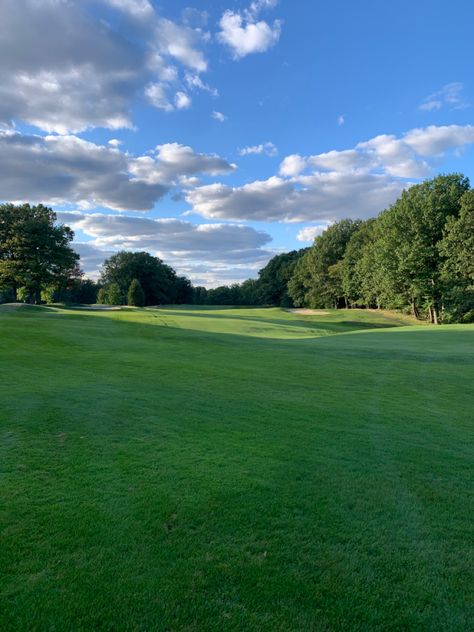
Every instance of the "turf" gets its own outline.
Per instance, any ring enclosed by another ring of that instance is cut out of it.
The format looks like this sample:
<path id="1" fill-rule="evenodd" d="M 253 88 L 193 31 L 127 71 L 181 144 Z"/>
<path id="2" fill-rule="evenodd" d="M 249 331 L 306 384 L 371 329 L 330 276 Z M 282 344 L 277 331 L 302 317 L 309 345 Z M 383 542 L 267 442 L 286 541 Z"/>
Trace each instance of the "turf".
<path id="1" fill-rule="evenodd" d="M 1 631 L 260 631 L 473 630 L 473 440 L 474 326 L 413 326 L 410 319 L 392 314 L 351 311 L 305 317 L 280 310 L 172 309 L 101 312 L 45 308 L 0 308 L 0 491 L 0 627 Z"/>

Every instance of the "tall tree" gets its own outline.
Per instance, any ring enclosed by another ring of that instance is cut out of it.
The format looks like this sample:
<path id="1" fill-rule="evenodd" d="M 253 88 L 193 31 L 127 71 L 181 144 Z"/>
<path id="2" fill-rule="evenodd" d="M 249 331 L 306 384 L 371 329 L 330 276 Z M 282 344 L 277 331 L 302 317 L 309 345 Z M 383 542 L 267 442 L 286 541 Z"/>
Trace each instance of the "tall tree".
<path id="1" fill-rule="evenodd" d="M 387 298 L 396 307 L 410 304 L 416 316 L 420 308 L 427 309 L 431 322 L 438 323 L 442 295 L 441 270 L 441 260 L 438 248 L 448 218 L 457 216 L 460 210 L 461 198 L 469 188 L 469 181 L 461 173 L 440 176 L 411 187 L 386 211 L 379 216 L 380 237 L 377 243 L 377 257 L 386 289 Z"/>
<path id="2" fill-rule="evenodd" d="M 455 320 L 474 321 L 474 190 L 470 190 L 461 197 L 461 206 L 459 218 L 450 217 L 446 223 L 443 240 L 439 244 L 440 253 L 444 260 L 442 264 L 441 275 L 444 286 L 444 306 L 447 312 L 448 319 Z"/>
<path id="3" fill-rule="evenodd" d="M 261 304 L 280 306 L 287 306 L 292 304 L 291 299 L 288 294 L 288 284 L 293 274 L 296 265 L 298 261 L 305 253 L 306 249 L 297 250 L 288 253 L 280 254 L 272 258 L 264 268 L 260 270 L 258 282 L 258 291 Z"/>
<path id="4" fill-rule="evenodd" d="M 171 267 L 165 264 L 158 258 L 153 256 L 146 252 L 133 252 L 121 251 L 112 256 L 104 262 L 100 282 L 105 286 L 116 283 L 119 287 L 123 296 L 127 295 L 128 289 L 134 278 L 140 282 L 144 292 L 146 305 L 174 303 L 174 292 L 173 285 L 176 279 L 176 274 Z"/>
<path id="5" fill-rule="evenodd" d="M 142 287 L 140 283 L 137 279 L 133 279 L 129 287 L 127 295 L 127 304 L 130 306 L 143 307 L 145 304 L 145 295 Z"/>
<path id="6" fill-rule="evenodd" d="M 21 286 L 29 298 L 38 304 L 41 299 L 41 290 L 52 283 L 61 286 L 66 284 L 70 279 L 80 276 L 78 261 L 79 257 L 70 246 L 74 233 L 68 226 L 56 224 L 57 217 L 53 210 L 40 204 L 36 206 L 5 204 L 0 204 L 0 285 L 11 287 L 15 293 Z"/>
<path id="7" fill-rule="evenodd" d="M 344 256 L 347 244 L 354 232 L 358 230 L 361 224 L 360 220 L 345 219 L 332 225 L 316 238 L 313 245 L 305 255 L 297 269 L 297 276 L 298 280 L 289 284 L 290 294 L 296 304 L 302 304 L 302 299 L 304 295 L 304 304 L 312 308 L 339 307 L 347 305 L 347 298 L 344 294 L 342 282 L 342 267 L 340 263 Z"/>
<path id="8" fill-rule="evenodd" d="M 379 301 L 375 276 L 374 259 L 374 244 L 376 219 L 369 219 L 361 224 L 357 230 L 352 234 L 347 244 L 341 267 L 342 291 L 351 307 L 375 307 L 379 305 Z"/>

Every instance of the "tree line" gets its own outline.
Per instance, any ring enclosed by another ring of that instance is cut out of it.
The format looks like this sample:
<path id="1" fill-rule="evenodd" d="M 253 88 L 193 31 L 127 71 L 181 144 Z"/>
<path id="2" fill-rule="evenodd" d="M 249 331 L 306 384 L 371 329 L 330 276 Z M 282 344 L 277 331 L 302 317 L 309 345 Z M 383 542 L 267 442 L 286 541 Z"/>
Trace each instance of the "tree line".
<path id="1" fill-rule="evenodd" d="M 208 303 L 289 306 L 315 308 L 355 308 L 394 309 L 410 312 L 418 318 L 426 318 L 433 322 L 474 322 L 474 191 L 470 187 L 469 180 L 461 174 L 447 174 L 415 185 L 404 191 L 398 200 L 376 217 L 364 221 L 347 219 L 334 223 L 315 239 L 312 247 L 274 257 L 260 273 L 258 279 L 247 281 L 239 285 L 225 286 L 210 290 L 201 289 L 196 302 Z"/>
<path id="2" fill-rule="evenodd" d="M 12 301 L 126 304 L 139 306 L 187 303 L 197 304 L 333 308 L 382 308 L 409 311 L 418 318 L 427 318 L 432 322 L 474 322 L 474 193 L 467 178 L 460 173 L 439 176 L 408 188 L 394 204 L 374 218 L 363 221 L 347 219 L 334 223 L 315 239 L 311 247 L 277 255 L 259 272 L 258 277 L 236 284 L 209 289 L 192 286 L 191 282 L 157 257 L 145 252 L 118 252 L 104 262 L 98 283 L 84 278 L 79 268 L 79 258 L 72 248 L 73 231 L 65 225 L 57 225 L 55 212 L 41 204 L 37 206 L 0 204 L 0 302 Z"/>
<path id="3" fill-rule="evenodd" d="M 193 288 L 189 279 L 176 273 L 174 269 L 160 259 L 145 252 L 118 252 L 104 262 L 99 280 L 95 282 L 84 278 L 79 266 L 79 256 L 72 248 L 74 233 L 68 226 L 57 223 L 57 217 L 52 209 L 40 204 L 36 206 L 0 204 L 0 302 L 20 301 L 34 303 L 52 303 L 57 302 L 86 304 L 97 303 L 120 305 L 126 304 L 140 306 L 176 303 L 192 303 L 194 299 Z"/>

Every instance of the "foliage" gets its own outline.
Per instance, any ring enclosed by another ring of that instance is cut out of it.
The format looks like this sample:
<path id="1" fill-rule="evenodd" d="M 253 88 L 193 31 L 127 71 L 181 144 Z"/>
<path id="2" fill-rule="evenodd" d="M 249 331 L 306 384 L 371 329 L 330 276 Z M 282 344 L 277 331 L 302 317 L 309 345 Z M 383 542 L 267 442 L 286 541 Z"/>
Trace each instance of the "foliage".
<path id="1" fill-rule="evenodd" d="M 122 305 L 124 301 L 124 295 L 119 284 L 115 282 L 111 282 L 106 288 L 106 298 L 107 304 L 112 305 Z"/>
<path id="2" fill-rule="evenodd" d="M 295 305 L 320 308 L 345 306 L 410 310 L 417 317 L 428 316 L 431 322 L 438 323 L 443 318 L 452 322 L 470 320 L 474 312 L 472 269 L 474 230 L 472 218 L 473 199 L 467 178 L 457 173 L 440 176 L 411 187 L 388 209 L 375 218 L 365 222 L 346 220 L 335 223 L 316 239 L 313 246 L 297 265 L 287 287 Z"/>
<path id="3" fill-rule="evenodd" d="M 474 321 L 474 189 L 462 195 L 459 217 L 449 217 L 445 227 L 444 237 L 439 246 L 440 254 L 444 259 L 441 271 L 441 278 L 444 285 L 445 294 L 444 307 L 448 320 L 470 322 Z"/>
<path id="4" fill-rule="evenodd" d="M 97 303 L 103 305 L 107 304 L 107 291 L 105 287 L 101 287 L 98 291 L 97 296 Z"/>
<path id="5" fill-rule="evenodd" d="M 145 295 L 142 287 L 138 279 L 133 279 L 129 287 L 127 295 L 127 305 L 132 306 L 143 307 L 145 304 Z"/>
<path id="6" fill-rule="evenodd" d="M 385 283 L 387 300 L 396 306 L 410 305 L 416 315 L 420 307 L 428 310 L 431 322 L 438 322 L 442 300 L 442 288 L 440 277 L 442 260 L 439 255 L 438 245 L 443 237 L 443 232 L 448 218 L 459 215 L 461 197 L 469 189 L 469 181 L 458 173 L 445 176 L 440 176 L 411 187 L 386 211 L 378 218 L 380 235 L 377 244 L 377 261 Z"/>
<path id="7" fill-rule="evenodd" d="M 192 292 L 191 285 L 188 279 L 178 276 L 174 270 L 160 259 L 145 252 L 133 252 L 121 251 L 112 256 L 104 262 L 100 281 L 102 285 L 109 286 L 113 283 L 118 284 L 122 296 L 126 296 L 131 283 L 134 279 L 138 280 L 143 290 L 145 298 L 145 305 L 176 303 L 184 302 L 192 299 Z"/>
<path id="8" fill-rule="evenodd" d="M 91 304 L 96 303 L 97 298 L 98 288 L 95 282 L 89 279 L 77 278 L 73 278 L 68 281 L 67 286 L 59 286 L 55 284 L 48 285 L 41 293 L 41 301 L 48 303 L 84 304 Z"/>
<path id="9" fill-rule="evenodd" d="M 64 286 L 73 278 L 77 278 L 80 274 L 77 262 L 79 257 L 70 246 L 74 233 L 68 226 L 56 224 L 56 214 L 49 208 L 42 205 L 33 206 L 27 205 L 0 204 L 0 285 L 12 288 L 14 295 L 20 287 L 26 288 L 23 293 L 24 299 L 39 303 L 41 291 L 53 283 L 59 286 Z"/>
<path id="10" fill-rule="evenodd" d="M 306 253 L 307 249 L 277 255 L 271 259 L 265 267 L 260 270 L 258 279 L 249 279 L 239 284 L 226 285 L 208 290 L 201 287 L 194 288 L 194 304 L 220 305 L 239 305 L 248 306 L 259 305 L 291 307 L 294 303 L 288 293 L 288 283 L 292 276 L 298 261 Z"/>
<path id="11" fill-rule="evenodd" d="M 293 274 L 296 265 L 299 259 L 305 254 L 307 249 L 303 249 L 298 251 L 293 251 L 274 256 L 262 270 L 260 270 L 258 282 L 256 288 L 260 304 L 276 306 L 286 306 L 291 307 L 293 304 L 291 298 L 288 293 L 288 284 Z"/>
<path id="12" fill-rule="evenodd" d="M 351 237 L 361 224 L 359 220 L 346 219 L 332 225 L 321 235 L 315 238 L 312 248 L 307 251 L 296 271 L 298 282 L 292 283 L 289 287 L 289 293 L 297 305 L 304 304 L 314 308 L 340 307 L 347 304 L 347 298 L 344 294 L 342 280 L 342 267 L 340 263 L 344 255 L 346 247 Z"/>

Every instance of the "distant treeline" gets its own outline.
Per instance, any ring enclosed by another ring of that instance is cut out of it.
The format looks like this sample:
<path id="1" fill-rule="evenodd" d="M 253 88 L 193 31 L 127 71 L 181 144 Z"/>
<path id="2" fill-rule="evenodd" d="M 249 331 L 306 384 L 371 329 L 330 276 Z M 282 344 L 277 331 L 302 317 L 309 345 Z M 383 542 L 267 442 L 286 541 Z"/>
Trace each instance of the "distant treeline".
<path id="1" fill-rule="evenodd" d="M 220 287 L 213 290 L 195 289 L 195 302 L 226 304 L 256 304 L 321 308 L 382 308 L 409 311 L 418 318 L 426 318 L 433 322 L 474 322 L 474 193 L 467 179 L 460 173 L 440 176 L 411 187 L 390 207 L 375 218 L 364 221 L 347 219 L 335 223 L 316 238 L 311 248 L 275 256 L 260 273 L 258 279 L 238 285 Z"/>
<path id="2" fill-rule="evenodd" d="M 311 247 L 275 256 L 259 273 L 258 278 L 241 283 L 209 289 L 197 287 L 159 259 L 145 252 L 119 252 L 105 261 L 98 283 L 83 279 L 78 267 L 77 256 L 69 246 L 74 234 L 67 226 L 56 226 L 54 211 L 45 207 L 0 205 L 0 301 L 15 300 L 55 302 L 126 304 L 139 306 L 184 303 L 224 305 L 249 305 L 321 308 L 382 308 L 409 311 L 418 318 L 426 318 L 433 322 L 474 322 L 474 193 L 467 178 L 458 173 L 440 176 L 409 188 L 394 204 L 374 218 L 363 221 L 346 219 L 333 224 L 317 237 Z"/>

